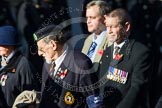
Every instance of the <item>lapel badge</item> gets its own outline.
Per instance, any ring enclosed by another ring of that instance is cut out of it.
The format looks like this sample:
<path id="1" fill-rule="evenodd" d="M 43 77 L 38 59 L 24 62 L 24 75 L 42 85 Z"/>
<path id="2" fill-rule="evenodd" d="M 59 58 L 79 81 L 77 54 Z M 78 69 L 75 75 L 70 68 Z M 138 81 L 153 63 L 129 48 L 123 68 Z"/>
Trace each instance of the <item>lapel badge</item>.
<path id="1" fill-rule="evenodd" d="M 115 55 L 114 60 L 118 61 L 122 59 L 123 55 L 124 54 L 118 54 L 120 53 L 116 54 Z"/>
<path id="2" fill-rule="evenodd" d="M 68 91 L 65 95 L 64 100 L 66 104 L 71 105 L 73 104 L 75 100 L 73 95 L 69 92 Z"/>
<path id="3" fill-rule="evenodd" d="M 0 79 L 0 83 L 2 86 L 6 86 L 5 85 L 7 79 L 7 75 L 2 75 Z"/>
<path id="4" fill-rule="evenodd" d="M 63 79 L 64 79 L 64 78 L 67 74 L 67 69 L 65 69 L 65 70 L 60 72 L 59 75 L 60 78 Z"/>
<path id="5" fill-rule="evenodd" d="M 99 50 L 98 53 L 101 57 L 103 54 L 103 50 Z"/>

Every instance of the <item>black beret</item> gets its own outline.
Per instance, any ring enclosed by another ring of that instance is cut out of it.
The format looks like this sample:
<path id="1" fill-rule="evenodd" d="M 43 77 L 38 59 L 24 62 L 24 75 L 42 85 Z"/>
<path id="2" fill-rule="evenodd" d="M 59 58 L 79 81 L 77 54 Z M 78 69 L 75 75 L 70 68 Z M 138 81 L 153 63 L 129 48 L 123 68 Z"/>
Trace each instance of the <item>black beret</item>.
<path id="1" fill-rule="evenodd" d="M 56 42 L 57 41 L 60 43 L 65 43 L 71 36 L 72 35 L 69 29 L 67 28 L 65 28 L 61 26 L 57 26 L 53 24 L 51 25 L 49 25 L 41 29 L 40 29 L 33 34 L 34 40 L 37 42 L 41 39 L 48 36 L 53 36 Z"/>
<path id="2" fill-rule="evenodd" d="M 34 39 L 36 42 L 45 37 L 49 35 L 50 35 L 50 33 L 56 29 L 56 25 L 52 24 L 53 25 L 49 25 L 36 31 L 33 35 Z"/>

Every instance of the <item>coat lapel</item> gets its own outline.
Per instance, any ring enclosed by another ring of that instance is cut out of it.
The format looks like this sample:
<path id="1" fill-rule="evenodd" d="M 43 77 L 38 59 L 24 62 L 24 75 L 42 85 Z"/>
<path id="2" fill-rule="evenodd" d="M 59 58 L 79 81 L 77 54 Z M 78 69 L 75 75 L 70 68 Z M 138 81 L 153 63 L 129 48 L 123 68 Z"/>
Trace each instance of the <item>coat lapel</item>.
<path id="1" fill-rule="evenodd" d="M 100 73 L 98 73 L 100 78 L 104 76 L 104 75 L 107 71 L 109 67 L 109 64 L 112 58 L 111 59 L 112 51 L 112 46 L 110 47 L 105 50 L 101 59 L 100 65 L 101 67 L 99 68 L 103 69 L 98 72 Z"/>
<path id="2" fill-rule="evenodd" d="M 122 59 L 118 60 L 115 60 L 113 57 L 114 45 L 114 43 L 111 47 L 111 51 L 110 56 L 111 58 L 110 65 L 115 67 L 121 60 Z M 120 51 L 119 54 L 121 54 Z"/>
<path id="3" fill-rule="evenodd" d="M 133 40 L 127 40 L 126 42 L 121 49 L 120 53 L 124 55 L 122 60 L 129 60 L 131 53 L 132 47 L 135 41 Z"/>
<path id="4" fill-rule="evenodd" d="M 56 72 L 56 74 L 54 78 L 56 79 L 54 80 L 62 80 L 67 76 L 69 68 L 70 68 L 69 64 L 70 64 L 69 60 L 70 62 L 69 58 L 71 57 L 71 50 L 70 52 L 68 49 L 67 54 L 65 57 L 65 58 Z M 71 59 L 72 59 L 73 58 L 71 58 Z M 67 67 L 68 67 L 68 68 L 67 69 Z"/>
<path id="5" fill-rule="evenodd" d="M 82 51 L 83 53 L 87 55 L 89 49 L 92 43 L 93 39 L 93 34 L 91 34 L 85 41 Z"/>
<path id="6" fill-rule="evenodd" d="M 115 67 L 117 65 L 122 61 L 124 60 L 128 60 L 130 56 L 132 45 L 134 44 L 134 40 L 130 41 L 128 39 L 122 47 L 119 53 L 119 55 L 123 55 L 123 57 L 119 60 L 112 59 L 112 62 L 111 60 L 110 65 Z M 112 47 L 112 49 L 113 49 L 113 48 Z M 113 55 L 113 54 L 112 53 L 112 55 Z"/>
<path id="7" fill-rule="evenodd" d="M 64 63 L 61 63 L 61 64 L 57 71 L 55 76 L 55 80 L 60 80 L 58 81 L 63 80 L 64 80 L 64 79 L 67 75 L 68 74 L 68 70 L 67 67 L 65 67 Z"/>
<path id="8" fill-rule="evenodd" d="M 97 50 L 97 52 L 94 59 L 95 60 L 93 61 L 98 63 L 100 60 L 103 54 L 103 52 L 108 46 L 108 42 L 106 34 L 105 35 L 102 41 Z"/>
<path id="9" fill-rule="evenodd" d="M 117 64 L 119 64 L 123 59 L 124 58 L 125 52 L 124 50 L 119 52 L 119 54 L 115 55 L 115 56 L 110 63 L 111 66 L 116 67 Z M 112 57 L 113 57 L 113 54 L 112 54 Z M 123 51 L 124 51 L 124 52 Z"/>

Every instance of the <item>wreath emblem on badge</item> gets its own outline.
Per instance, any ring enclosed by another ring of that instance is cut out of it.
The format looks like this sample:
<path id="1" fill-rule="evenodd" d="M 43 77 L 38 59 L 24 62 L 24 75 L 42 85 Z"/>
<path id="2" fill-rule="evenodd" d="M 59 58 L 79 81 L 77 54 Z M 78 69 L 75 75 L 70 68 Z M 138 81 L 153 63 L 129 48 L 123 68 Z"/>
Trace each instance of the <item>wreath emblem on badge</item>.
<path id="1" fill-rule="evenodd" d="M 64 98 L 64 100 L 66 104 L 71 105 L 73 104 L 75 100 L 73 95 L 69 92 L 67 92 Z"/>

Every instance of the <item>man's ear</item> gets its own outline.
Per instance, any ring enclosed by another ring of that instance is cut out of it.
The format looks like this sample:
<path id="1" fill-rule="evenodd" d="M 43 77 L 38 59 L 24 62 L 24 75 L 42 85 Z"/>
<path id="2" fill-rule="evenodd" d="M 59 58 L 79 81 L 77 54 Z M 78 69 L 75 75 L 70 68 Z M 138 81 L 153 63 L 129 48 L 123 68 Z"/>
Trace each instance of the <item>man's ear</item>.
<path id="1" fill-rule="evenodd" d="M 104 23 L 106 26 L 106 17 L 108 16 L 104 15 Z"/>
<path id="2" fill-rule="evenodd" d="M 51 40 L 50 43 L 50 47 L 54 50 L 58 49 L 57 48 L 57 45 L 55 41 L 53 40 Z"/>
<path id="3" fill-rule="evenodd" d="M 125 26 L 125 30 L 126 32 L 130 31 L 130 27 L 131 27 L 129 22 L 126 22 L 124 28 Z"/>

